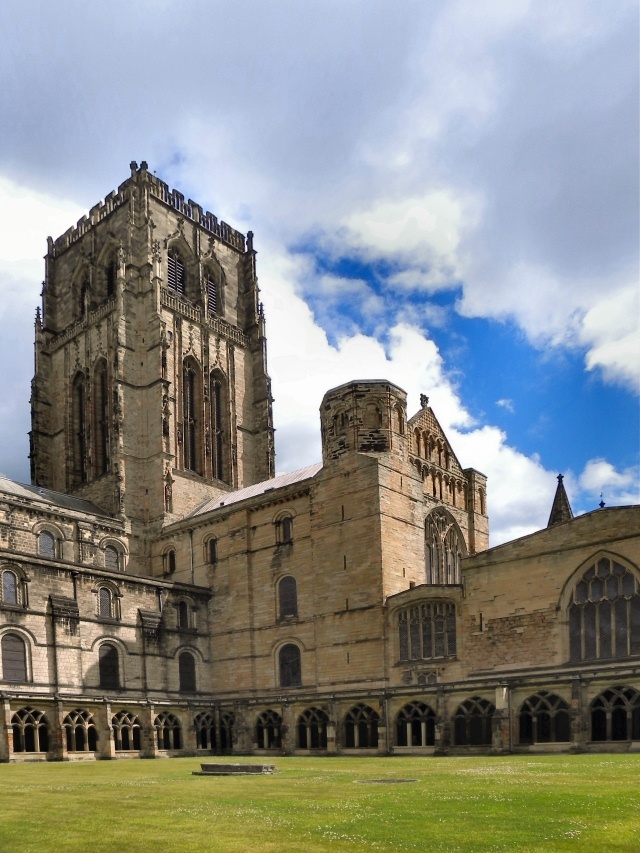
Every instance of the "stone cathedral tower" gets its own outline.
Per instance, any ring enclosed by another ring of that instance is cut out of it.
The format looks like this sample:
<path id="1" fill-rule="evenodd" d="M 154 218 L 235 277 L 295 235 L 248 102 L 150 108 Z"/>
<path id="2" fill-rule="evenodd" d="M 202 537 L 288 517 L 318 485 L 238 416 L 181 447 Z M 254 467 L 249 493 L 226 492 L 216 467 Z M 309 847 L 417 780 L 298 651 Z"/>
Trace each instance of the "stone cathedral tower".
<path id="1" fill-rule="evenodd" d="M 259 299 L 251 232 L 245 237 L 148 172 L 147 163 L 131 163 L 131 177 L 57 240 L 49 238 L 42 308 L 36 319 L 35 374 L 32 386 L 31 471 L 34 485 L 82 496 L 131 524 L 131 531 L 150 534 L 208 498 L 270 478 L 275 473 L 270 381 L 267 373 L 264 319 Z"/>

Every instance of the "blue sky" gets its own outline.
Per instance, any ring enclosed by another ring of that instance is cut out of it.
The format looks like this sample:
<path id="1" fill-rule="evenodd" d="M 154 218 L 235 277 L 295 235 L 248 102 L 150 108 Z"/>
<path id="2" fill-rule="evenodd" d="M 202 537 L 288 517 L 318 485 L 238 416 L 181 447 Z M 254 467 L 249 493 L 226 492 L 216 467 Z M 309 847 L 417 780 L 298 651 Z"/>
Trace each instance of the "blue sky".
<path id="1" fill-rule="evenodd" d="M 558 474 L 562 471 L 575 513 L 594 509 L 602 492 L 608 505 L 639 501 L 639 405 L 640 350 L 638 276 L 638 3 L 604 0 L 407 0 L 392 9 L 378 0 L 227 2 L 144 0 L 104 4 L 8 0 L 2 7 L 0 162 L 0 362 L 2 371 L 0 471 L 28 481 L 27 442 L 34 308 L 38 301 L 47 234 L 58 235 L 129 175 L 128 161 L 145 159 L 161 178 L 241 230 L 254 230 L 261 288 L 267 315 L 279 471 L 314 463 L 320 457 L 318 407 L 325 390 L 351 378 L 386 377 L 408 390 L 410 410 L 417 411 L 420 392 L 427 394 L 462 463 L 488 473 L 492 543 L 496 544 L 546 525 Z"/>

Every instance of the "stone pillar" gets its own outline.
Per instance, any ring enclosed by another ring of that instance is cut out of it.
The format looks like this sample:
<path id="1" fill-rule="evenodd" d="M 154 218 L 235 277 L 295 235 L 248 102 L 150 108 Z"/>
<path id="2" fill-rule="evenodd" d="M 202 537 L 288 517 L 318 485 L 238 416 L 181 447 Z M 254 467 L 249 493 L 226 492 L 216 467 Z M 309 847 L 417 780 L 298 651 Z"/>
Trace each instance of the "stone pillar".
<path id="1" fill-rule="evenodd" d="M 154 725 L 155 715 L 155 706 L 150 702 L 142 708 L 139 714 L 141 725 L 140 756 L 144 758 L 156 758 L 158 754 L 157 732 Z"/>
<path id="2" fill-rule="evenodd" d="M 437 689 L 436 700 L 436 705 L 435 736 L 434 740 L 435 746 L 435 754 L 438 755 L 446 754 L 451 744 L 451 727 L 448 716 L 448 704 L 446 695 L 442 686 L 440 684 Z"/>
<path id="3" fill-rule="evenodd" d="M 510 691 L 507 685 L 501 684 L 496 687 L 495 694 L 495 710 L 492 721 L 492 747 L 491 752 L 497 754 L 508 753 L 511 749 L 510 706 Z"/>
<path id="4" fill-rule="evenodd" d="M 571 752 L 583 752 L 588 736 L 589 717 L 586 705 L 586 694 L 583 702 L 583 686 L 580 676 L 572 677 L 571 688 L 570 717 L 571 747 Z"/>
<path id="5" fill-rule="evenodd" d="M 56 697 L 54 708 L 49 716 L 47 713 L 50 722 L 49 733 L 49 755 L 52 760 L 57 760 L 68 761 L 68 754 L 66 732 L 63 725 L 64 715 L 64 708 L 62 700 L 58 697 Z"/>
<path id="6" fill-rule="evenodd" d="M 116 758 L 115 742 L 112 721 L 112 711 L 110 703 L 106 698 L 102 707 L 95 712 L 95 720 L 98 732 L 98 753 L 100 758 L 105 759 L 112 759 Z"/>
<path id="7" fill-rule="evenodd" d="M 377 752 L 383 755 L 388 753 L 387 745 L 387 725 L 386 702 L 383 696 L 379 701 L 380 709 L 380 720 L 378 726 L 378 733 Z"/>
<path id="8" fill-rule="evenodd" d="M 194 721 L 195 713 L 193 707 L 189 706 L 185 710 L 181 715 L 181 719 L 183 739 L 183 747 L 186 755 L 196 755 L 197 749 L 197 744 L 196 731 Z"/>
<path id="9" fill-rule="evenodd" d="M 336 706 L 334 702 L 329 703 L 328 711 L 329 721 L 327 725 L 327 753 L 333 755 L 337 754 L 338 750 L 337 737 L 337 726 L 336 722 L 337 710 Z"/>
<path id="10" fill-rule="evenodd" d="M 252 731 L 253 726 L 248 718 L 249 712 L 248 706 L 244 703 L 234 703 L 234 721 L 233 754 L 250 754 L 253 736 Z"/>
<path id="11" fill-rule="evenodd" d="M 295 707 L 284 701 L 282 708 L 282 714 L 283 720 L 282 733 L 283 753 L 286 755 L 292 755 L 296 748 L 296 716 Z"/>
<path id="12" fill-rule="evenodd" d="M 13 754 L 13 732 L 11 724 L 11 709 L 10 700 L 5 696 L 0 693 L 0 762 L 8 762 Z"/>

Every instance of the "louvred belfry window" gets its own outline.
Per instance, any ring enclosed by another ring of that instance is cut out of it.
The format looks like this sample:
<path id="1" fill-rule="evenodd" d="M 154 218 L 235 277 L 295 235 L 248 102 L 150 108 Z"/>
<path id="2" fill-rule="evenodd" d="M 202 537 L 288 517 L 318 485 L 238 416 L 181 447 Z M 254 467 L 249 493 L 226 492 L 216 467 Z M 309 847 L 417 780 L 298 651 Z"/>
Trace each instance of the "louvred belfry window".
<path id="1" fill-rule="evenodd" d="M 185 295 L 185 269 L 180 257 L 176 251 L 170 251 L 168 255 L 168 278 L 167 283 L 169 288 L 181 295 Z"/>
<path id="2" fill-rule="evenodd" d="M 218 314 L 219 312 L 218 287 L 212 271 L 207 270 L 205 274 L 205 281 L 207 296 L 207 309 L 209 314 L 214 316 Z"/>

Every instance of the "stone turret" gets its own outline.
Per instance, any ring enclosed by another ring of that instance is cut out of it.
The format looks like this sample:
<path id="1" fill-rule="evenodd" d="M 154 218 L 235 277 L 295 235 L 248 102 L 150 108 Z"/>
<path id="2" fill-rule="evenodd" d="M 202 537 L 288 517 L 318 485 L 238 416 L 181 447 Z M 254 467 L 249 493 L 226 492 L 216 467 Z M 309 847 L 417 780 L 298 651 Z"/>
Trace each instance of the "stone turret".
<path id="1" fill-rule="evenodd" d="M 386 380 L 352 381 L 329 391 L 324 396 L 320 409 L 323 456 L 324 463 L 338 459 L 346 453 L 398 453 L 403 459 L 406 455 L 406 392 Z"/>

